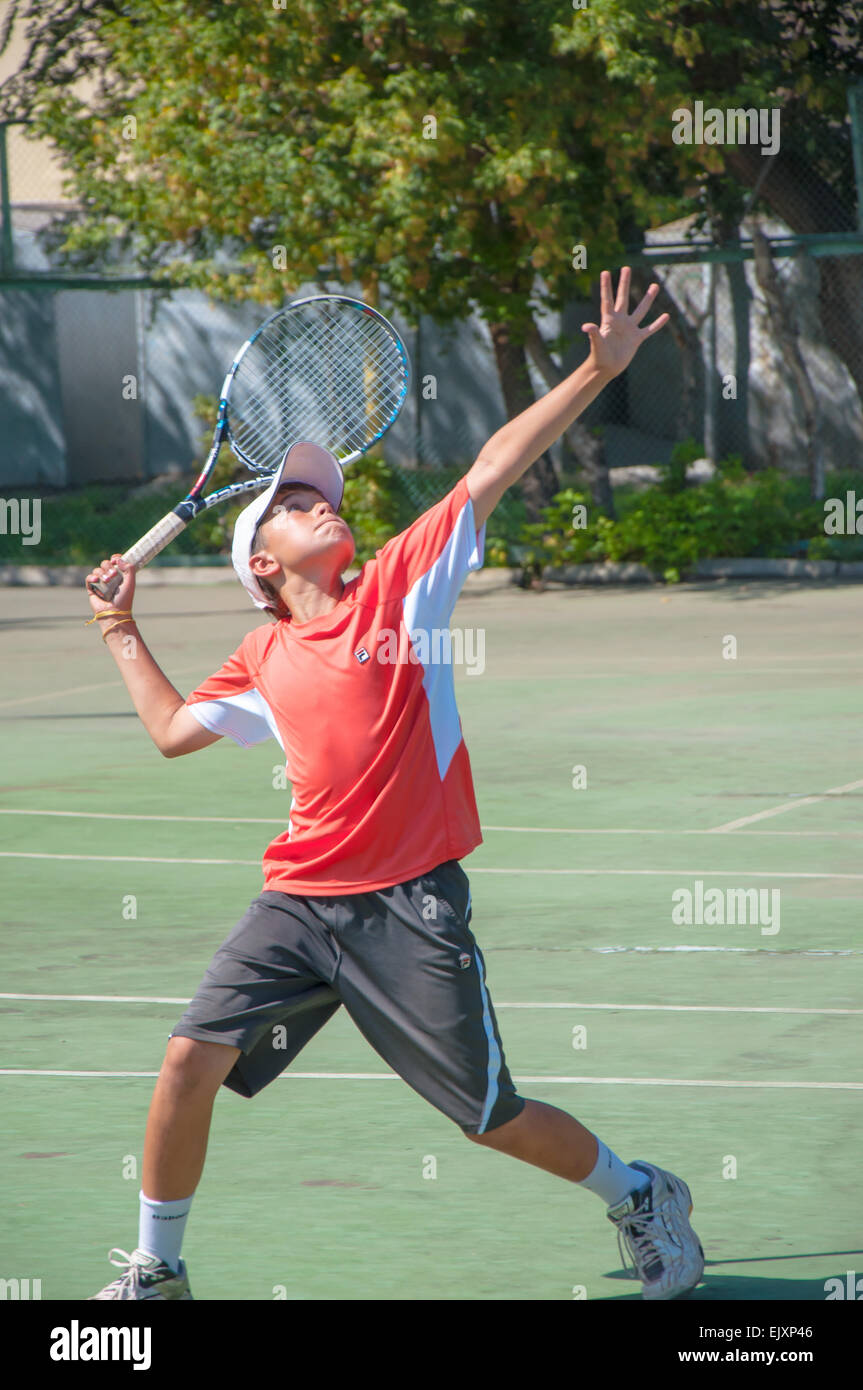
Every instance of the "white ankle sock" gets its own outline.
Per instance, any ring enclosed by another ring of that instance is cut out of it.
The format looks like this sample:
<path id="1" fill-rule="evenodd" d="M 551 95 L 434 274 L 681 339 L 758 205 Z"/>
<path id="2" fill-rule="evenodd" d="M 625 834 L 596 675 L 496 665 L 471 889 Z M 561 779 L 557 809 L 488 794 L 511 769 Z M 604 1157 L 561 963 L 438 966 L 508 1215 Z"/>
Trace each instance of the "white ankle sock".
<path id="1" fill-rule="evenodd" d="M 171 1201 L 161 1202 L 148 1198 L 140 1191 L 139 1239 L 137 1248 L 162 1260 L 177 1272 L 179 1268 L 180 1253 L 186 1222 L 194 1196 Z"/>
<path id="2" fill-rule="evenodd" d="M 596 1165 L 588 1177 L 577 1184 L 598 1195 L 609 1207 L 621 1201 L 631 1192 L 649 1185 L 651 1180 L 648 1175 L 627 1165 L 600 1140 L 597 1136 L 598 1154 Z"/>

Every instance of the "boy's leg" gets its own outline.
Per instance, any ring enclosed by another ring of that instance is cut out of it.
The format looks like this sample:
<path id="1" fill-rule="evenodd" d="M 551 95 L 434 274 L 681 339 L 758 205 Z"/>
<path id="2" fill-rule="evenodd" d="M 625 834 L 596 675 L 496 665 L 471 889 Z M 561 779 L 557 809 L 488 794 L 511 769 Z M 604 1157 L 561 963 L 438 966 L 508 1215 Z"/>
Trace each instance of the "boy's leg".
<path id="1" fill-rule="evenodd" d="M 609 1207 L 623 1200 L 631 1193 L 646 1190 L 651 1181 L 644 1171 L 633 1168 L 622 1160 L 572 1115 L 548 1104 L 525 1098 L 524 1108 L 515 1118 L 482 1134 L 467 1134 L 472 1140 L 531 1164 L 579 1185 L 597 1195 Z"/>
<path id="2" fill-rule="evenodd" d="M 667 1299 L 692 1290 L 703 1272 L 703 1252 L 687 1218 L 692 1209 L 689 1188 L 674 1175 L 640 1161 L 628 1165 L 569 1113 L 519 1095 L 508 1069 L 485 976 L 483 956 L 470 929 L 471 908 L 469 882 L 457 861 L 447 861 L 435 870 L 393 887 L 314 909 L 325 916 L 341 951 L 334 983 L 346 1009 L 375 1050 L 415 1090 L 456 1123 L 467 1136 L 574 1182 L 602 1200 L 628 1249 L 647 1299 Z"/>
<path id="3" fill-rule="evenodd" d="M 468 878 L 457 861 L 449 861 L 431 872 L 386 890 L 342 903 L 342 919 L 331 924 L 342 951 L 336 983 L 348 1012 L 376 1050 L 411 1086 L 461 1127 L 466 1136 L 584 1186 L 609 1205 L 648 1185 L 648 1176 L 625 1163 L 569 1113 L 518 1095 L 507 1067 L 493 1006 L 486 984 L 484 960 L 469 925 L 472 913 Z"/>
<path id="4" fill-rule="evenodd" d="M 170 1038 L 151 1103 L 145 1138 L 142 1179 L 142 1190 L 151 1201 L 165 1202 L 190 1197 L 196 1190 L 203 1170 L 213 1106 L 216 1093 L 240 1054 L 239 1048 L 224 1043 L 215 1043 L 179 1036 Z"/>
<path id="5" fill-rule="evenodd" d="M 336 956 L 331 942 L 321 935 L 316 920 L 304 912 L 302 899 L 266 892 L 255 901 L 214 956 L 194 999 L 172 1032 L 151 1102 L 146 1132 L 141 1191 L 138 1246 L 125 1267 L 126 1272 L 95 1297 L 101 1299 L 190 1297 L 180 1253 L 185 1223 L 203 1170 L 214 1100 L 221 1084 L 247 1098 L 255 1095 L 279 1075 L 339 1006 L 338 996 L 327 982 Z"/>
<path id="6" fill-rule="evenodd" d="M 525 1161 L 572 1182 L 583 1182 L 596 1168 L 599 1149 L 598 1138 L 570 1114 L 550 1105 L 526 1098 L 524 1108 L 515 1118 L 482 1134 L 468 1134 L 470 1139 Z"/>

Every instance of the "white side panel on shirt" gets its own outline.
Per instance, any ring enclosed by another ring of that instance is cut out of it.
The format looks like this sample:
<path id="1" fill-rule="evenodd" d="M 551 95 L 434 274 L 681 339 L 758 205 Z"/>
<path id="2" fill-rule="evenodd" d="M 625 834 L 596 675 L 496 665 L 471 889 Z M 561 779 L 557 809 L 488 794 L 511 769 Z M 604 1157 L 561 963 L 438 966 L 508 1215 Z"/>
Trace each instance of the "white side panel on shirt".
<path id="1" fill-rule="evenodd" d="M 452 662 L 433 659 L 449 651 L 448 642 L 434 638 L 435 630 L 448 629 L 452 613 L 467 574 L 482 567 L 485 541 L 485 523 L 477 538 L 472 503 L 469 499 L 461 512 L 451 535 L 439 557 L 414 584 L 403 601 L 404 624 L 411 638 L 421 632 L 428 634 L 424 642 L 430 663 L 424 664 L 423 683 L 429 703 L 431 727 L 439 774 L 443 780 L 462 738 L 455 696 Z"/>

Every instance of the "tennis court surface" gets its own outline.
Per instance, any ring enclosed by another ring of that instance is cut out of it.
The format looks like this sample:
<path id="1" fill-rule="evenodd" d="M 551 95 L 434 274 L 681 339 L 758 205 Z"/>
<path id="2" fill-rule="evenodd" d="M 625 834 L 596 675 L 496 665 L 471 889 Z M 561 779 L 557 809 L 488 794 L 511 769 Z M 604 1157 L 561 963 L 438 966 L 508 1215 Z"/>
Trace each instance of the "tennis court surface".
<path id="1" fill-rule="evenodd" d="M 690 1186 L 707 1268 L 694 1300 L 825 1300 L 825 1279 L 863 1270 L 860 1212 L 863 839 L 860 594 L 856 587 L 756 585 L 463 594 L 453 620 L 485 658 L 455 668 L 460 712 L 474 774 L 485 843 L 464 862 L 507 1061 L 521 1094 L 568 1109 L 626 1160 L 645 1159 L 677 1172 Z M 141 1156 L 147 1110 L 168 1035 L 217 947 L 261 888 L 260 854 L 286 822 L 291 788 L 274 785 L 281 752 L 274 742 L 243 751 L 228 741 L 170 762 L 155 751 L 97 634 L 82 590 L 0 590 L 4 654 L 0 679 L 2 874 L 2 1150 L 7 1228 L 1 1275 L 41 1280 L 43 1299 L 87 1298 L 115 1276 L 106 1252 L 136 1247 Z M 195 1299 L 552 1300 L 641 1298 L 620 1267 L 615 1233 L 598 1198 L 546 1173 L 476 1145 L 393 1075 L 341 1010 L 279 1079 L 252 1102 L 222 1090 L 183 1249 Z M 238 583 L 139 588 L 135 606 L 144 640 L 183 695 L 218 668 L 257 619 Z"/>

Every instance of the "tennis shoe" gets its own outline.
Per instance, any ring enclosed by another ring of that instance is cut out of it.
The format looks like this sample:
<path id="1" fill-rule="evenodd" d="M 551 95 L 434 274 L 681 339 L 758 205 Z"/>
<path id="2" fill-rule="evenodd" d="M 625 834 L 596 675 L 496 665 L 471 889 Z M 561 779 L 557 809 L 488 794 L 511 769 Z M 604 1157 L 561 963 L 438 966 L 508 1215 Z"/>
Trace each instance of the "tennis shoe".
<path id="1" fill-rule="evenodd" d="M 688 1219 L 693 1209 L 689 1187 L 673 1174 L 643 1161 L 632 1161 L 629 1166 L 648 1175 L 652 1181 L 648 1187 L 632 1192 L 620 1202 L 608 1207 L 607 1216 L 617 1228 L 619 1250 L 624 1268 L 631 1277 L 642 1279 L 642 1298 L 652 1301 L 668 1300 L 685 1296 L 701 1281 L 704 1267 L 704 1254 L 701 1244 Z M 632 1259 L 635 1268 L 628 1267 L 624 1246 Z"/>
<path id="2" fill-rule="evenodd" d="M 192 1300 L 185 1263 L 181 1259 L 178 1273 L 157 1257 L 137 1249 L 131 1254 L 119 1249 L 111 1249 L 108 1258 L 112 1264 L 123 1269 L 124 1273 L 87 1301 L 108 1300 Z M 114 1260 L 114 1254 L 122 1258 Z"/>

